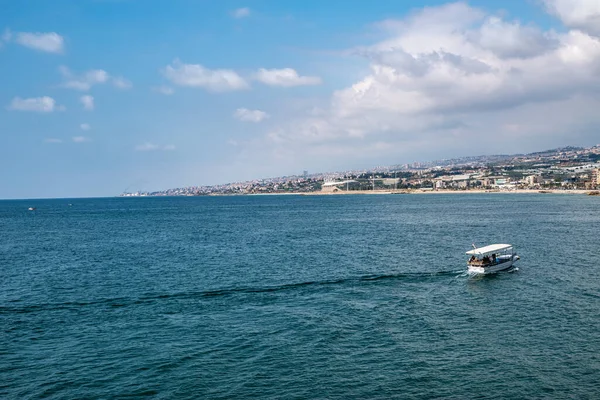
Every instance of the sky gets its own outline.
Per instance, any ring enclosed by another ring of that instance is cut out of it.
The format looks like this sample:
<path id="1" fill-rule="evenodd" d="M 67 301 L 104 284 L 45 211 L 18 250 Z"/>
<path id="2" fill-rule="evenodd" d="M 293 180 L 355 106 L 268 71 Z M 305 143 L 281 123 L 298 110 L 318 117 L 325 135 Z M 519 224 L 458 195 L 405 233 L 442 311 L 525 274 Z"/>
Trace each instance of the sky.
<path id="1" fill-rule="evenodd" d="M 358 169 L 472 155 L 525 153 L 564 146 L 591 146 L 600 143 L 600 2 L 596 0 L 412 1 L 313 0 L 293 1 L 267 0 L 230 1 L 188 0 L 0 0 L 0 199 L 113 196 L 125 191 L 151 191 L 178 187 L 208 185 L 296 174 Z"/>

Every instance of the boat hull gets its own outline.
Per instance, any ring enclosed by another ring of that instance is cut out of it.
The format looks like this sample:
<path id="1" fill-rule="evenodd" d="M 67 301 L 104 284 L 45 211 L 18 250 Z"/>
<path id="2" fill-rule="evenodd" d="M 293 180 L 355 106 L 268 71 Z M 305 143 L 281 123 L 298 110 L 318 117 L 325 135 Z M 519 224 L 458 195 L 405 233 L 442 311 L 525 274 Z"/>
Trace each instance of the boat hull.
<path id="1" fill-rule="evenodd" d="M 476 274 L 490 274 L 506 270 L 514 266 L 515 264 L 520 258 L 518 255 L 513 255 L 505 261 L 493 265 L 483 266 L 468 265 L 468 272 Z"/>

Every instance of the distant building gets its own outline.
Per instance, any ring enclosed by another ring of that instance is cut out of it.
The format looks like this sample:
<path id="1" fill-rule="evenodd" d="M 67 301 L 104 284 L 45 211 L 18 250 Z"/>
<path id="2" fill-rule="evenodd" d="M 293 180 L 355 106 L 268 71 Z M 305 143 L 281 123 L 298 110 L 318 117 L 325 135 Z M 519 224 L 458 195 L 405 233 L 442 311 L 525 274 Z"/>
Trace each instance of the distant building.
<path id="1" fill-rule="evenodd" d="M 596 168 L 598 169 L 594 169 L 591 174 L 591 178 L 592 184 L 596 186 L 600 186 L 600 168 Z"/>
<path id="2" fill-rule="evenodd" d="M 467 181 L 471 178 L 470 174 L 464 174 L 460 175 L 456 175 L 452 176 L 452 181 L 455 182 Z"/>
<path id="3" fill-rule="evenodd" d="M 383 185 L 388 186 L 392 186 L 398 184 L 400 180 L 400 178 L 384 178 L 383 180 L 382 178 L 383 184 Z"/>
<path id="4" fill-rule="evenodd" d="M 504 183 L 505 183 L 506 179 L 505 177 L 501 176 L 488 176 L 482 179 L 482 183 L 484 187 L 490 187 Z"/>
<path id="5" fill-rule="evenodd" d="M 461 181 L 456 181 L 456 187 L 460 188 L 461 189 L 465 189 L 469 187 L 469 181 L 467 180 L 459 180 Z"/>
<path id="6" fill-rule="evenodd" d="M 534 186 L 543 183 L 543 178 L 539 175 L 529 175 L 524 178 L 525 183 L 529 186 Z"/>
<path id="7" fill-rule="evenodd" d="M 446 189 L 444 188 L 465 189 L 470 186 L 471 174 L 463 174 L 461 175 L 449 175 L 437 177 L 434 181 L 434 189 Z"/>

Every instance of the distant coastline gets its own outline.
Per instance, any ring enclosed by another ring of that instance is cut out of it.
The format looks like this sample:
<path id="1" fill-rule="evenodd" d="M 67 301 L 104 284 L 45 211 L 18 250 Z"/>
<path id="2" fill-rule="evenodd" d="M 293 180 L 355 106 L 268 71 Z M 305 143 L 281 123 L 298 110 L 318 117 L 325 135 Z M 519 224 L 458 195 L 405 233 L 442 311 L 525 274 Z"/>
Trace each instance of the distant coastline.
<path id="1" fill-rule="evenodd" d="M 351 190 L 299 192 L 246 193 L 212 193 L 199 196 L 180 196 L 176 195 L 158 196 L 129 196 L 133 198 L 174 197 L 218 197 L 241 196 L 288 196 L 292 195 L 309 196 L 353 195 L 430 195 L 453 194 L 458 195 L 481 194 L 549 194 L 572 195 L 585 195 L 600 196 L 600 191 L 596 190 L 578 189 L 514 189 L 510 190 L 478 189 L 457 190 L 447 189 L 439 189 L 435 190 L 429 189 L 381 189 L 374 190 Z"/>
<path id="2" fill-rule="evenodd" d="M 354 194 L 363 195 L 404 194 L 414 195 L 415 194 L 426 194 L 430 195 L 441 194 L 557 194 L 580 195 L 598 195 L 598 191 L 578 189 L 554 190 L 517 189 L 511 190 L 485 190 L 481 189 L 461 190 L 450 190 L 446 189 L 432 190 L 415 189 L 413 190 L 388 190 L 354 191 L 319 192 L 301 193 L 290 193 L 288 194 L 315 195 L 350 195 Z"/>
<path id="3" fill-rule="evenodd" d="M 407 193 L 414 194 L 449 193 L 528 193 L 583 194 L 600 189 L 600 145 L 587 148 L 569 147 L 527 154 L 468 157 L 457 159 L 379 167 L 368 170 L 310 174 L 306 170 L 301 177 L 296 175 L 208 186 L 195 186 L 170 189 L 152 192 L 142 191 L 120 194 L 125 197 L 160 196 L 269 195 L 284 194 L 318 195 L 339 194 L 396 194 Z"/>

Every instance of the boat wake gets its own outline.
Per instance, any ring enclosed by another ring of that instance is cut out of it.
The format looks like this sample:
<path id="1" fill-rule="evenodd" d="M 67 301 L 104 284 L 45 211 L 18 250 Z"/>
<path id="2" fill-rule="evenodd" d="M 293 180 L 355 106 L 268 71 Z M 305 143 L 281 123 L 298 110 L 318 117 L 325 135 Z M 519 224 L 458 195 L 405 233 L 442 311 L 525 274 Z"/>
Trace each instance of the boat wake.
<path id="1" fill-rule="evenodd" d="M 279 292 L 313 287 L 317 288 L 332 285 L 359 285 L 373 282 L 390 281 L 396 280 L 414 282 L 444 277 L 453 277 L 458 278 L 464 275 L 464 270 L 402 273 L 375 275 L 368 275 L 332 280 L 310 281 L 272 286 L 254 287 L 238 287 L 199 291 L 191 291 L 175 293 L 153 293 L 134 298 L 128 298 L 124 297 L 72 302 L 39 304 L 33 305 L 7 306 L 0 307 L 0 316 L 12 313 L 26 313 L 46 311 L 78 309 L 85 307 L 103 305 L 110 308 L 116 308 L 156 301 L 156 300 L 206 298 L 225 296 L 230 296 L 238 294 L 255 294 Z"/>
<path id="2" fill-rule="evenodd" d="M 393 274 L 373 275 L 364 275 L 359 277 L 318 281 L 311 281 L 298 283 L 286 284 L 275 286 L 270 286 L 250 288 L 241 288 L 225 289 L 203 292 L 203 296 L 218 296 L 239 293 L 267 293 L 313 286 L 342 285 L 356 283 L 389 280 L 394 280 L 415 281 L 439 277 L 460 275 L 463 271 L 437 271 L 435 272 L 409 272 Z"/>
<path id="3" fill-rule="evenodd" d="M 309 287 L 315 287 L 331 285 L 359 284 L 362 282 L 368 282 L 388 280 L 419 280 L 437 277 L 457 276 L 457 274 L 461 274 L 464 271 L 438 271 L 436 272 L 410 273 L 384 274 L 380 275 L 366 275 L 358 277 L 345 278 L 341 279 L 316 281 L 309 281 L 297 283 L 285 284 L 275 286 L 255 287 L 249 287 L 229 288 L 199 292 L 194 295 L 198 296 L 206 297 L 231 295 L 239 293 L 265 293 L 276 292 Z M 184 296 L 187 294 L 181 293 L 180 295 Z M 172 296 L 178 296 L 177 294 Z"/>

